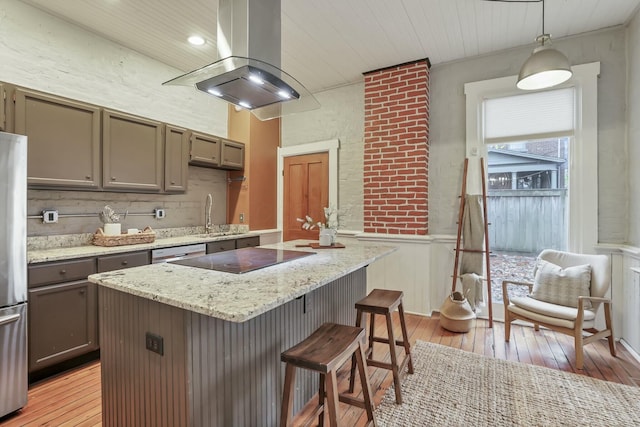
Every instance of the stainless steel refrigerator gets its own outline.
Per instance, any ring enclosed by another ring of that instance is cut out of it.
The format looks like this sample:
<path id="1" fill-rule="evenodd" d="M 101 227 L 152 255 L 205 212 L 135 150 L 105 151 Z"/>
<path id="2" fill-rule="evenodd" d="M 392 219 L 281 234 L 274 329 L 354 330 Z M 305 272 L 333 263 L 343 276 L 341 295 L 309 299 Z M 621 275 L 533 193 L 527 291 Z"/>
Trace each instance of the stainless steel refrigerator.
<path id="1" fill-rule="evenodd" d="M 26 406 L 28 381 L 27 364 L 27 276 L 26 237 L 26 194 L 27 164 L 27 137 L 0 132 L 0 417 Z"/>

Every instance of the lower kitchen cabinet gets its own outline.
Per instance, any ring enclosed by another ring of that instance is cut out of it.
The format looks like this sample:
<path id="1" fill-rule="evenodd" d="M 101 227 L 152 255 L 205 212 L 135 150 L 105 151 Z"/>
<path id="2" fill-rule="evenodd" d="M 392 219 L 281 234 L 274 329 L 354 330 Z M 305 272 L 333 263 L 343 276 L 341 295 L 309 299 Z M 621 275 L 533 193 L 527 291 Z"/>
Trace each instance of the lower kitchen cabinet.
<path id="1" fill-rule="evenodd" d="M 230 240 L 216 241 L 207 243 L 207 247 L 206 252 L 207 254 L 238 249 L 249 247 L 255 247 L 260 245 L 260 236 L 252 236 L 254 237 L 238 238 L 240 239 Z"/>
<path id="2" fill-rule="evenodd" d="M 97 286 L 87 281 L 87 276 L 96 272 L 95 258 L 87 258 L 60 262 L 30 265 L 28 271 L 28 307 L 29 373 L 37 371 L 77 357 L 98 349 L 97 304 Z"/>
<path id="3" fill-rule="evenodd" d="M 206 248 L 206 253 L 208 254 L 226 251 L 232 250 L 236 250 L 236 240 L 225 240 L 221 241 L 216 241 L 207 243 Z"/>
<path id="4" fill-rule="evenodd" d="M 98 349 L 97 304 L 97 294 L 96 285 L 84 280 L 46 286 L 28 290 L 29 308 L 29 373 L 45 368 Z"/>
<path id="5" fill-rule="evenodd" d="M 29 371 L 33 378 L 50 375 L 66 363 L 70 363 L 99 349 L 98 318 L 98 297 L 97 286 L 87 281 L 88 276 L 97 272 L 104 272 L 150 264 L 150 252 L 146 250 L 133 252 L 57 262 L 29 265 L 28 291 Z"/>
<path id="6" fill-rule="evenodd" d="M 253 236 L 255 237 L 251 237 L 241 238 L 236 240 L 236 248 L 239 249 L 249 247 L 255 247 L 260 245 L 260 237 L 258 236 Z"/>
<path id="7" fill-rule="evenodd" d="M 97 259 L 97 267 L 98 273 L 130 268 L 138 266 L 147 265 L 151 263 L 149 251 L 139 251 L 130 253 L 102 256 Z"/>

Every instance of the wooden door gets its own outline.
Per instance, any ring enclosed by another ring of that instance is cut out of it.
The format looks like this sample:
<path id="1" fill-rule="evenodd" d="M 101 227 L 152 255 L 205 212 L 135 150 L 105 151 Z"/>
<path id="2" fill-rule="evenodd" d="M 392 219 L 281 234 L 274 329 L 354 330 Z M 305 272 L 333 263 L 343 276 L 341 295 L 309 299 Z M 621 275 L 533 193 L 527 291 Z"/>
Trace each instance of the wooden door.
<path id="1" fill-rule="evenodd" d="M 307 215 L 313 218 L 314 222 L 325 222 L 323 208 L 328 206 L 329 200 L 328 169 L 329 158 L 327 153 L 318 153 L 314 154 L 286 157 L 284 161 L 283 241 L 299 239 L 305 239 L 318 240 L 318 227 L 310 231 L 302 229 L 302 225 L 296 218 L 303 218 Z"/>

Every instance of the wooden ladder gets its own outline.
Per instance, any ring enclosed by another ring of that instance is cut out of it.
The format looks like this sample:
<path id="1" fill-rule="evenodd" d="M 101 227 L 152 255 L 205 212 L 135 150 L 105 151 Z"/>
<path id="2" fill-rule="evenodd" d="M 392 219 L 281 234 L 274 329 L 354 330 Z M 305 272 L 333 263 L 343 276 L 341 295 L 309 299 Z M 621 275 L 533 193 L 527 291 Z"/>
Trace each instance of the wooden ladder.
<path id="1" fill-rule="evenodd" d="M 492 295 L 492 287 L 490 267 L 490 257 L 487 212 L 487 203 L 484 159 L 480 158 L 482 190 L 483 218 L 484 228 L 484 250 L 474 250 L 461 248 L 461 242 L 463 222 L 464 210 L 466 201 L 465 197 L 467 180 L 468 164 L 469 159 L 465 158 L 463 170 L 463 174 L 462 187 L 460 197 L 460 205 L 457 225 L 458 227 L 456 241 L 454 267 L 451 293 L 455 292 L 456 284 L 458 278 L 459 258 L 461 252 L 468 252 L 481 253 L 485 254 L 485 266 L 488 300 L 489 328 L 492 328 L 493 324 Z"/>

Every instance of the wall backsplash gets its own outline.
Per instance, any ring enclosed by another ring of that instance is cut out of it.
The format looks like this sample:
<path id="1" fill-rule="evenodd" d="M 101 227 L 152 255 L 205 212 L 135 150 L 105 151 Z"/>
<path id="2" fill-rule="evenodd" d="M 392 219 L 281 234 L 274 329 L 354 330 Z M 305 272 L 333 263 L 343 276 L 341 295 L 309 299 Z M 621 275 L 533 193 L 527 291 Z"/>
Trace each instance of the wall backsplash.
<path id="1" fill-rule="evenodd" d="M 95 232 L 102 224 L 97 214 L 108 204 L 118 213 L 123 213 L 127 210 L 131 213 L 152 213 L 155 208 L 164 208 L 167 216 L 159 221 L 152 216 L 121 216 L 122 229 L 133 228 L 143 229 L 146 225 L 156 229 L 199 226 L 204 224 L 206 195 L 211 192 L 213 198 L 212 217 L 212 224 L 226 224 L 226 209 L 227 171 L 190 166 L 188 190 L 185 194 L 152 194 L 45 190 L 28 190 L 27 215 L 40 215 L 44 209 L 55 209 L 61 214 L 76 214 L 95 213 L 95 217 L 63 217 L 53 224 L 44 224 L 41 219 L 28 219 L 27 224 L 27 236 L 91 233 Z"/>

